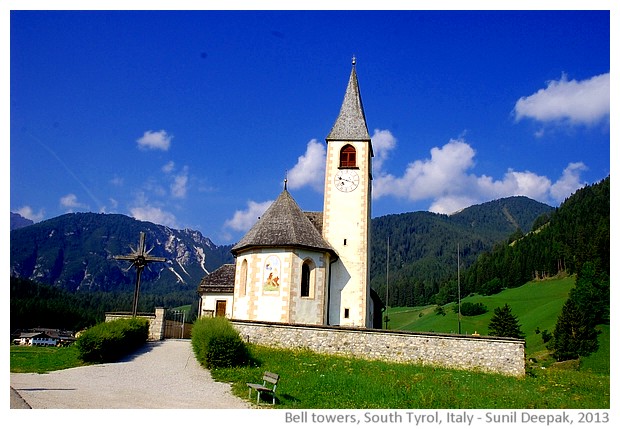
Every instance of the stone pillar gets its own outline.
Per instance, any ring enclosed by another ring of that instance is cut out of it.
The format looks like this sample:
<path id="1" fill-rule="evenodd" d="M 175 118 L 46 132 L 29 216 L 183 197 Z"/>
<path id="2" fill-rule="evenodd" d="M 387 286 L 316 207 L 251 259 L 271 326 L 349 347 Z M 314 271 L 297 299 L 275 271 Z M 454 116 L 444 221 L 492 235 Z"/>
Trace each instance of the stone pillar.
<path id="1" fill-rule="evenodd" d="M 161 307 L 155 307 L 155 318 L 151 320 L 150 327 L 149 339 L 157 341 L 164 339 L 164 332 L 165 322 L 164 318 L 165 314 L 165 308 Z"/>

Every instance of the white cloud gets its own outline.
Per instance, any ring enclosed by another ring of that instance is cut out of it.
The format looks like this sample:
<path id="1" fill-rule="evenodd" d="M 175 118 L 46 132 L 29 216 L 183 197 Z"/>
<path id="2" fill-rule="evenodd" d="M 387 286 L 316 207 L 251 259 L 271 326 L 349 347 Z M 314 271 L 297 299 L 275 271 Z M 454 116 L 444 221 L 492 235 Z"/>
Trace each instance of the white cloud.
<path id="1" fill-rule="evenodd" d="M 225 220 L 225 227 L 227 227 L 237 231 L 246 231 L 251 228 L 273 202 L 273 200 L 262 202 L 248 201 L 246 210 L 237 210 L 231 219 Z"/>
<path id="2" fill-rule="evenodd" d="M 168 174 L 174 171 L 175 165 L 174 161 L 170 161 L 164 165 L 161 170 L 165 173 Z"/>
<path id="3" fill-rule="evenodd" d="M 131 216 L 138 220 L 147 221 L 173 228 L 178 228 L 176 217 L 172 213 L 164 211 L 160 208 L 148 205 L 143 206 L 136 206 L 129 209 Z"/>
<path id="4" fill-rule="evenodd" d="M 549 178 L 530 171 L 517 171 L 509 168 L 499 180 L 486 175 L 477 176 L 471 172 L 475 165 L 476 152 L 463 136 L 451 140 L 441 147 L 435 147 L 430 150 L 430 158 L 410 162 L 401 176 L 389 173 L 385 169 L 385 162 L 397 146 L 397 140 L 389 130 L 375 129 L 372 139 L 374 153 L 372 191 L 373 199 L 388 197 L 394 197 L 409 201 L 429 201 L 429 210 L 435 212 L 449 214 L 469 206 L 495 199 L 512 196 L 526 196 L 541 202 L 558 205 L 573 192 L 583 186 L 580 180 L 580 173 L 587 167 L 582 163 L 572 163 L 567 166 L 561 178 L 554 183 Z M 323 191 L 324 171 L 326 150 L 324 145 L 313 139 L 308 144 L 305 154 L 299 157 L 297 163 L 289 173 L 289 187 L 295 189 L 309 185 L 317 191 Z M 233 218 L 225 222 L 227 227 L 241 231 L 248 230 L 271 202 L 261 203 L 249 202 L 246 210 L 236 212 Z"/>
<path id="5" fill-rule="evenodd" d="M 561 202 L 571 195 L 576 190 L 585 186 L 585 183 L 580 181 L 580 172 L 586 170 L 587 168 L 584 163 L 579 162 L 575 163 L 570 163 L 564 170 L 561 178 L 551 186 L 550 193 L 553 199 L 557 202 Z"/>
<path id="6" fill-rule="evenodd" d="M 463 195 L 449 195 L 451 196 L 440 197 L 433 201 L 428 211 L 436 213 L 448 214 L 456 212 L 464 208 L 469 207 L 476 204 L 478 201 L 467 196 Z"/>
<path id="7" fill-rule="evenodd" d="M 514 109 L 517 120 L 527 117 L 543 122 L 549 122 L 567 120 L 571 123 L 578 124 L 592 125 L 608 117 L 610 113 L 610 73 L 605 73 L 583 81 L 570 80 L 564 75 L 558 80 L 548 82 L 546 87 L 529 96 L 521 97 L 517 102 Z"/>
<path id="8" fill-rule="evenodd" d="M 396 139 L 389 130 L 383 130 L 375 129 L 372 137 L 371 138 L 374 155 L 374 157 L 372 161 L 373 175 L 379 175 L 383 168 L 383 163 L 389 157 L 390 153 L 396 146 L 397 141 Z"/>
<path id="9" fill-rule="evenodd" d="M 124 182 L 124 178 L 121 177 L 117 175 L 116 175 L 108 182 L 111 184 L 115 186 L 123 186 Z"/>
<path id="10" fill-rule="evenodd" d="M 298 189 L 306 186 L 310 186 L 314 189 L 320 192 L 324 190 L 324 180 L 326 152 L 325 146 L 313 138 L 307 145 L 305 154 L 299 157 L 297 163 L 287 174 L 288 186 L 291 189 Z"/>
<path id="11" fill-rule="evenodd" d="M 166 151 L 169 149 L 173 136 L 168 134 L 165 130 L 156 131 L 156 132 L 150 130 L 144 132 L 144 134 L 141 138 L 137 139 L 138 147 L 141 149 L 154 149 Z"/>
<path id="12" fill-rule="evenodd" d="M 521 195 L 530 197 L 539 201 L 549 201 L 548 194 L 551 185 L 551 181 L 546 176 L 540 176 L 535 173 L 526 170 L 521 172 L 510 169 L 504 174 L 503 180 L 495 180 L 488 176 L 483 176 L 475 178 L 474 188 L 482 198 L 499 198 L 509 196 Z"/>
<path id="13" fill-rule="evenodd" d="M 24 206 L 17 210 L 16 213 L 20 214 L 21 216 L 34 222 L 40 222 L 44 217 L 44 212 L 43 210 L 39 210 L 39 211 L 35 213 L 33 209 L 29 206 Z"/>
<path id="14" fill-rule="evenodd" d="M 414 161 L 408 165 L 403 177 L 396 177 L 391 174 L 381 173 L 373 181 L 373 197 L 378 198 L 389 195 L 405 198 L 413 201 L 444 196 L 449 192 L 458 191 L 465 186 L 463 179 L 464 171 L 473 166 L 474 151 L 464 140 L 452 140 L 441 148 L 434 147 L 431 151 L 431 159 Z"/>
<path id="15" fill-rule="evenodd" d="M 391 196 L 411 201 L 421 201 L 430 200 L 429 211 L 448 214 L 478 203 L 509 196 L 526 196 L 535 200 L 552 204 L 559 204 L 573 192 L 584 185 L 580 182 L 580 172 L 585 169 L 584 163 L 572 163 L 565 169 L 561 178 L 554 183 L 548 178 L 529 171 L 516 171 L 509 169 L 499 181 L 487 175 L 477 176 L 469 172 L 475 164 L 474 160 L 475 152 L 471 146 L 462 139 L 451 140 L 441 148 L 436 147 L 432 149 L 430 159 L 417 160 L 409 164 L 402 176 L 398 177 L 383 172 L 373 180 L 373 199 Z"/>
<path id="16" fill-rule="evenodd" d="M 111 210 L 114 210 L 118 208 L 119 204 L 118 200 L 117 200 L 114 198 L 110 197 L 109 199 Z"/>
<path id="17" fill-rule="evenodd" d="M 129 210 L 130 215 L 136 219 L 139 220 L 147 221 L 173 228 L 178 228 L 178 223 L 174 214 L 163 209 L 160 203 L 156 205 L 150 202 L 147 196 L 144 192 L 138 192 L 136 195 L 135 200 Z M 149 196 L 153 193 L 149 192 Z"/>
<path id="18" fill-rule="evenodd" d="M 72 193 L 70 193 L 60 198 L 60 202 L 61 206 L 65 208 L 70 210 L 77 209 L 86 209 L 89 207 L 85 204 L 79 202 L 76 195 Z"/>
<path id="19" fill-rule="evenodd" d="M 188 168 L 186 165 L 183 170 L 180 174 L 174 176 L 172 184 L 170 185 L 170 189 L 171 195 L 175 198 L 182 198 L 186 197 L 189 178 L 188 175 Z"/>

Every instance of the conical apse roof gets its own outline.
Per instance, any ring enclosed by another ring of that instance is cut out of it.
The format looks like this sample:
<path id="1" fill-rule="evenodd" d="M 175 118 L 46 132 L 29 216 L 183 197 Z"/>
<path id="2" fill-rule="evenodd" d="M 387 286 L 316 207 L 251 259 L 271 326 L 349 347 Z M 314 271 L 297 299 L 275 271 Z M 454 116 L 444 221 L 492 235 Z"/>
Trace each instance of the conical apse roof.
<path id="1" fill-rule="evenodd" d="M 254 247 L 298 247 L 318 249 L 327 251 L 335 255 L 334 251 L 317 230 L 306 214 L 301 210 L 289 192 L 285 189 L 248 232 L 230 251 L 235 255 L 244 249 Z"/>

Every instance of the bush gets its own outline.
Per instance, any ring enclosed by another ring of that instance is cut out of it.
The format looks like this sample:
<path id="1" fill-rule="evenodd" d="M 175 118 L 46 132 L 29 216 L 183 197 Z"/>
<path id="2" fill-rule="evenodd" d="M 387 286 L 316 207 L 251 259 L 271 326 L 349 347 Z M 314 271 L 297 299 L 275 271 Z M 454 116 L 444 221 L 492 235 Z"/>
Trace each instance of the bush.
<path id="1" fill-rule="evenodd" d="M 127 318 L 101 323 L 88 329 L 80 335 L 76 342 L 80 359 L 85 362 L 95 363 L 114 362 L 132 352 L 147 342 L 149 330 L 149 320 L 142 318 Z"/>
<path id="2" fill-rule="evenodd" d="M 488 311 L 487 307 L 481 303 L 477 303 L 465 302 L 461 304 L 461 315 L 466 316 L 474 316 L 483 314 Z M 458 305 L 454 305 L 454 312 L 458 314 Z"/>
<path id="3" fill-rule="evenodd" d="M 480 288 L 480 293 L 487 296 L 496 294 L 502 291 L 503 287 L 501 280 L 496 277 L 491 280 L 483 284 Z"/>
<path id="4" fill-rule="evenodd" d="M 196 358 L 201 365 L 207 369 L 240 366 L 246 364 L 249 360 L 249 352 L 240 335 L 226 318 L 220 317 L 211 318 L 207 317 L 202 317 L 195 322 L 192 329 L 191 339 L 192 345 Z"/>

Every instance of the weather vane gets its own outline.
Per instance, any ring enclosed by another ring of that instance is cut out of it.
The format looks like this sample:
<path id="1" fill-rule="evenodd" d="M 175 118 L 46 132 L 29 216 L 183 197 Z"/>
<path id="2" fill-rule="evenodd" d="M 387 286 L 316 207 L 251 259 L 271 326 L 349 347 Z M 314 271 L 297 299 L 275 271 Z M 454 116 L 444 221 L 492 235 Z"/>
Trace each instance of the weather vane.
<path id="1" fill-rule="evenodd" d="M 140 239 L 137 250 L 130 246 L 132 253 L 125 255 L 114 256 L 114 259 L 131 261 L 131 265 L 126 269 L 129 270 L 132 266 L 136 266 L 136 279 L 132 312 L 132 316 L 136 318 L 137 312 L 140 284 L 141 274 L 144 268 L 151 262 L 166 262 L 166 258 L 148 255 L 153 248 L 147 251 L 145 245 L 145 233 L 140 231 Z"/>

